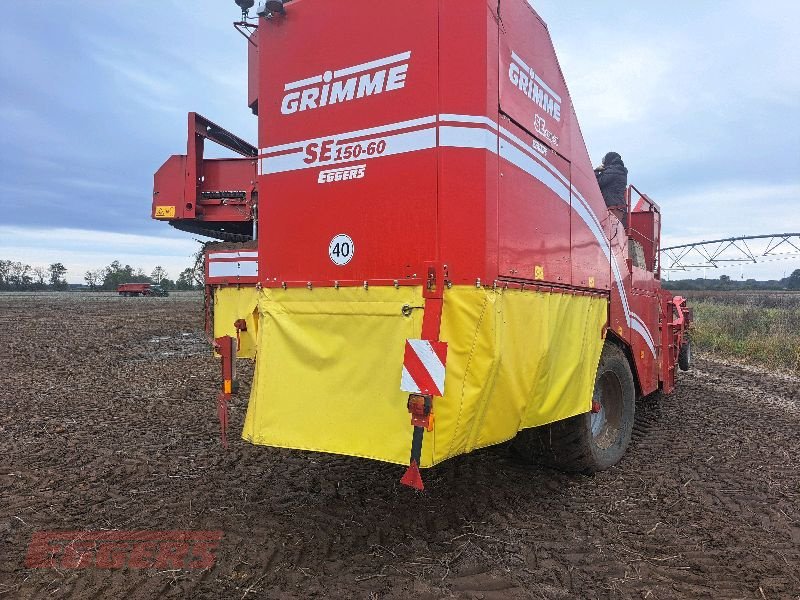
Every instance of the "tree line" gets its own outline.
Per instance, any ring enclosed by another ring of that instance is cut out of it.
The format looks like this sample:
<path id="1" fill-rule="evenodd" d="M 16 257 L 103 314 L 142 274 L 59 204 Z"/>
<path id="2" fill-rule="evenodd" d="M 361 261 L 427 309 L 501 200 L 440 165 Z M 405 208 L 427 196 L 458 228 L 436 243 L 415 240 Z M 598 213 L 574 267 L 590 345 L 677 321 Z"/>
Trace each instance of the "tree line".
<path id="1" fill-rule="evenodd" d="M 67 269 L 61 262 L 53 263 L 46 267 L 42 266 L 33 266 L 18 261 L 4 260 L 0 259 L 0 290 L 63 290 L 68 288 L 66 277 Z"/>
<path id="2" fill-rule="evenodd" d="M 203 285 L 203 274 L 202 263 L 195 262 L 194 267 L 184 269 L 175 280 L 171 279 L 167 271 L 161 266 L 156 266 L 150 274 L 145 273 L 143 269 L 121 264 L 117 259 L 107 266 L 99 269 L 86 271 L 83 278 L 86 286 L 92 290 L 116 291 L 119 285 L 125 283 L 148 283 L 158 285 L 167 290 L 186 290 L 201 289 Z M 66 280 L 67 268 L 60 262 L 45 266 L 32 266 L 23 262 L 0 259 L 0 291 L 22 291 L 67 290 L 69 286 Z"/>
<path id="3" fill-rule="evenodd" d="M 194 268 L 187 268 L 182 271 L 175 280 L 171 279 L 167 271 L 161 266 L 156 266 L 148 276 L 141 268 L 135 269 L 129 265 L 122 265 L 117 259 L 107 266 L 101 269 L 87 271 L 84 275 L 84 281 L 91 290 L 103 290 L 112 291 L 117 289 L 119 285 L 126 283 L 146 283 L 159 285 L 166 290 L 186 290 L 201 289 L 203 282 Z"/>
<path id="4" fill-rule="evenodd" d="M 701 278 L 680 280 L 662 281 L 665 288 L 673 290 L 724 291 L 754 291 L 761 290 L 768 291 L 795 290 L 800 291 L 800 268 L 787 277 L 777 280 L 760 281 L 753 279 L 741 281 L 736 280 L 727 275 L 723 275 L 716 279 L 707 279 Z"/>

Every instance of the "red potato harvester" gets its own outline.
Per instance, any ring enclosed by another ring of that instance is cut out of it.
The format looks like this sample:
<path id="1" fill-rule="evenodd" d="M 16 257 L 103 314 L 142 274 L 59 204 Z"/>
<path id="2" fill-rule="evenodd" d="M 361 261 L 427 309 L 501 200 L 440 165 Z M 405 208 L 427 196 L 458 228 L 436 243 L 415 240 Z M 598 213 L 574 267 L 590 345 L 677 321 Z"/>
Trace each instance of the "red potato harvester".
<path id="1" fill-rule="evenodd" d="M 225 375 L 219 410 L 224 432 L 236 357 L 255 359 L 255 373 L 242 436 L 250 443 L 363 457 L 409 466 L 402 482 L 422 490 L 420 470 L 471 450 L 511 440 L 520 454 L 572 471 L 595 472 L 619 462 L 630 440 L 636 399 L 659 391 L 669 395 L 676 383 L 676 364 L 688 369 L 690 312 L 684 300 L 661 289 L 659 260 L 661 215 L 658 205 L 631 185 L 627 191 L 627 215 L 611 214 L 604 203 L 546 25 L 525 0 L 427 2 L 414 5 L 363 0 L 331 4 L 319 0 L 267 1 L 251 19 L 252 0 L 238 0 L 244 19 L 235 25 L 246 36 L 249 53 L 249 105 L 259 122 L 257 148 L 191 112 L 187 156 L 172 156 L 156 175 L 152 216 L 181 229 L 218 238 L 206 255 L 207 310 Z M 202 156 L 206 139 L 237 152 L 242 158 L 207 160 Z"/>

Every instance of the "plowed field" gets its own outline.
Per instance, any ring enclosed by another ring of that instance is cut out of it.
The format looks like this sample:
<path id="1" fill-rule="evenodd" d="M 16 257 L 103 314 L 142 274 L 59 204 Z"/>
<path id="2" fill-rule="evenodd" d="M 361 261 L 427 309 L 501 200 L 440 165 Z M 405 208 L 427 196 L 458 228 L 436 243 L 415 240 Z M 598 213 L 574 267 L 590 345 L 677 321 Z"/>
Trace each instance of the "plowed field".
<path id="1" fill-rule="evenodd" d="M 800 379 L 699 358 L 672 397 L 639 402 L 634 444 L 620 466 L 593 477 L 573 476 L 520 464 L 504 446 L 455 459 L 425 473 L 427 490 L 422 496 L 397 484 L 403 469 L 363 460 L 250 446 L 239 439 L 248 386 L 231 408 L 230 450 L 220 448 L 215 404 L 219 370 L 203 338 L 200 297 L 132 298 L 83 294 L 0 296 L 0 598 L 274 598 L 278 597 L 405 598 L 800 598 Z M 216 565 L 206 570 L 144 569 L 26 569 L 26 547 L 37 530 L 222 530 Z"/>

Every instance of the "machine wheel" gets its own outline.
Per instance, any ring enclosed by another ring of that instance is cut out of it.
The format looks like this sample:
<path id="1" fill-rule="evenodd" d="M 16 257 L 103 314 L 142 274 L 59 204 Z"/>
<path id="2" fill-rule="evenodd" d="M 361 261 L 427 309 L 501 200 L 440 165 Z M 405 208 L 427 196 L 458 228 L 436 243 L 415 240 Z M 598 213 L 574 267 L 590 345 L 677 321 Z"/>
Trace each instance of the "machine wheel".
<path id="1" fill-rule="evenodd" d="M 691 368 L 692 362 L 692 357 L 691 342 L 687 339 L 683 344 L 680 349 L 678 359 L 678 363 L 679 367 L 683 372 L 687 371 Z"/>
<path id="2" fill-rule="evenodd" d="M 596 377 L 593 399 L 593 405 L 598 411 L 582 414 L 544 426 L 522 431 L 515 440 L 513 448 L 525 460 L 571 472 L 577 472 L 589 474 L 607 469 L 619 462 L 629 444 L 633 429 L 635 409 L 635 387 L 630 365 L 623 351 L 613 343 L 607 342 L 602 353 Z"/>

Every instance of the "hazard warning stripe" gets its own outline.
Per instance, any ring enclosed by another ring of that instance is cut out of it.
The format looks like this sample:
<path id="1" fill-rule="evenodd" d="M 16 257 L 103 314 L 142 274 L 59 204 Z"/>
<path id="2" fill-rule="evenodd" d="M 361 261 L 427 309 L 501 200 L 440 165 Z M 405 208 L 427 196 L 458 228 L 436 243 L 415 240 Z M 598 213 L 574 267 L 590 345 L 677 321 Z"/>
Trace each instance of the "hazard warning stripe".
<path id="1" fill-rule="evenodd" d="M 417 393 L 434 396 L 444 396 L 447 344 L 442 342 L 433 342 L 426 340 L 406 340 L 403 368 L 401 378 L 401 390 L 411 393 Z"/>

